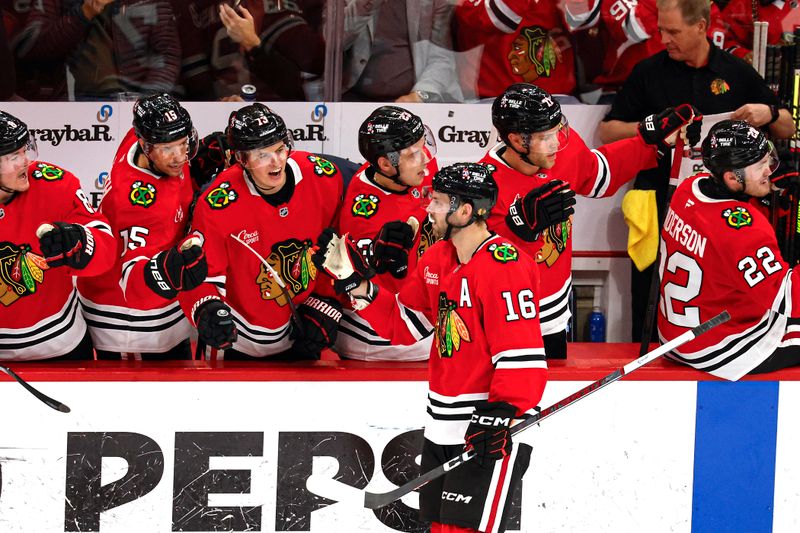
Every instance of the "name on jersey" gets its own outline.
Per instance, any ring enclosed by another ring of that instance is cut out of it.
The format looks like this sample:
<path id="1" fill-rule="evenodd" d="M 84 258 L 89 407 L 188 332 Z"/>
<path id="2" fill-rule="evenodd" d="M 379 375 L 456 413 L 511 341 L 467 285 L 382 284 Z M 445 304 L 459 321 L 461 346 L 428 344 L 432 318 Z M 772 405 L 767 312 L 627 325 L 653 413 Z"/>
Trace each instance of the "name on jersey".
<path id="1" fill-rule="evenodd" d="M 664 224 L 664 232 L 668 234 L 687 250 L 701 258 L 703 257 L 707 241 L 707 238 L 696 231 L 691 225 L 686 223 L 671 209 L 669 209 Z"/>

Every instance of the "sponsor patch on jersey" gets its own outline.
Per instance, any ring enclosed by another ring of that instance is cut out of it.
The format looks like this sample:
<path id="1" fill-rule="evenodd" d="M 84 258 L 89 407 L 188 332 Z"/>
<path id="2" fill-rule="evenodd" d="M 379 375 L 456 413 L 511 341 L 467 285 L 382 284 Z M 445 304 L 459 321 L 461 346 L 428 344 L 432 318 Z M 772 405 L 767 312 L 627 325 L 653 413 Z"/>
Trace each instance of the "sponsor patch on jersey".
<path id="1" fill-rule="evenodd" d="M 315 155 L 307 155 L 309 161 L 314 165 L 314 172 L 318 175 L 330 177 L 335 175 L 337 173 L 337 169 L 335 165 L 331 162 L 325 159 Z"/>
<path id="2" fill-rule="evenodd" d="M 519 260 L 519 252 L 514 245 L 507 243 L 493 243 L 488 248 L 488 250 L 491 254 L 493 259 L 501 263 L 506 263 Z"/>
<path id="3" fill-rule="evenodd" d="M 471 337 L 468 328 L 456 310 L 456 302 L 447 298 L 446 293 L 440 291 L 437 318 L 435 344 L 440 358 L 451 358 L 455 352 L 460 350 L 461 342 L 471 342 Z"/>
<path id="4" fill-rule="evenodd" d="M 351 211 L 354 217 L 370 218 L 378 211 L 379 198 L 374 195 L 359 194 L 354 199 Z"/>
<path id="5" fill-rule="evenodd" d="M 726 93 L 730 91 L 730 86 L 725 80 L 720 78 L 716 78 L 711 82 L 710 87 L 712 94 L 717 95 L 721 95 Z"/>
<path id="6" fill-rule="evenodd" d="M 722 216 L 727 224 L 731 227 L 738 230 L 744 227 L 752 225 L 752 216 L 746 208 L 742 206 L 736 206 L 738 207 L 725 209 L 722 213 Z"/>
<path id="7" fill-rule="evenodd" d="M 206 201 L 212 209 L 223 209 L 238 199 L 238 193 L 230 187 L 230 183 L 226 181 L 221 184 L 209 192 L 206 196 Z"/>
<path id="8" fill-rule="evenodd" d="M 306 290 L 317 277 L 317 270 L 311 259 L 313 252 L 313 242 L 308 239 L 302 241 L 295 239 L 289 239 L 272 245 L 271 252 L 266 259 L 274 274 L 261 262 L 260 269 L 255 281 L 258 284 L 262 300 L 274 300 L 281 307 L 288 305 L 288 299 Z M 281 288 L 274 278 L 276 274 L 286 285 L 286 289 Z"/>
<path id="9" fill-rule="evenodd" d="M 47 181 L 56 181 L 62 179 L 65 171 L 59 167 L 45 163 L 40 162 L 35 165 L 32 175 L 35 179 Z"/>
<path id="10" fill-rule="evenodd" d="M 132 205 L 144 207 L 146 208 L 150 206 L 155 202 L 157 193 L 156 189 L 152 184 L 143 182 L 139 180 L 132 183 L 129 199 Z"/>
<path id="11" fill-rule="evenodd" d="M 34 294 L 37 289 L 37 284 L 43 283 L 44 271 L 50 268 L 43 257 L 32 252 L 28 244 L 18 245 L 8 242 L 0 242 L 0 304 L 7 307 L 22 297 Z"/>

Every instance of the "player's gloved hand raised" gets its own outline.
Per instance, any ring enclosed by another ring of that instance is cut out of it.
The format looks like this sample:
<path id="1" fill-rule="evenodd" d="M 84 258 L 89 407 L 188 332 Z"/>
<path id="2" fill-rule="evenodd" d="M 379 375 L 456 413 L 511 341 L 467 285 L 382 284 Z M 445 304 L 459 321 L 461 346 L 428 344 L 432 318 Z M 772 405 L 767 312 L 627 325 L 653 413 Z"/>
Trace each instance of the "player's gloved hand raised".
<path id="1" fill-rule="evenodd" d="M 408 256 L 414 240 L 414 230 L 408 223 L 397 221 L 390 221 L 382 226 L 372 243 L 371 250 L 370 263 L 378 274 L 389 272 L 394 278 L 401 279 L 405 278 L 408 272 Z"/>
<path id="2" fill-rule="evenodd" d="M 208 346 L 217 349 L 224 349 L 229 348 L 236 339 L 237 335 L 237 331 L 231 316 L 230 309 L 227 305 L 216 298 L 202 304 L 195 312 L 194 318 L 198 333 L 198 338 Z"/>
<path id="3" fill-rule="evenodd" d="M 50 267 L 67 266 L 74 269 L 82 269 L 89 265 L 95 251 L 94 240 L 91 231 L 78 224 L 59 222 L 54 222 L 50 224 L 44 224 L 37 229 L 41 251 Z"/>
<path id="4" fill-rule="evenodd" d="M 682 104 L 674 108 L 670 107 L 657 114 L 651 114 L 639 123 L 638 130 L 645 142 L 657 147 L 659 158 L 669 154 L 670 148 L 674 145 L 681 128 L 686 127 L 686 144 L 693 146 L 699 142 L 702 122 L 702 114 L 693 106 L 689 104 Z"/>
<path id="5" fill-rule="evenodd" d="M 337 294 L 344 294 L 358 287 L 362 281 L 372 278 L 375 272 L 367 263 L 356 244 L 348 235 L 338 236 L 333 228 L 326 228 L 317 239 L 317 249 L 312 259 L 316 267 L 325 273 L 333 279 L 333 287 Z"/>
<path id="6" fill-rule="evenodd" d="M 517 197 L 510 207 L 509 212 L 506 216 L 506 223 L 513 233 L 527 242 L 534 242 L 543 230 L 555 224 L 565 221 L 574 213 L 575 197 L 575 192 L 570 189 L 568 183 L 560 180 L 553 180 L 532 190 L 523 198 Z"/>
<path id="7" fill-rule="evenodd" d="M 202 247 L 198 245 L 189 243 L 160 252 L 150 259 L 144 269 L 145 283 L 151 290 L 163 298 L 170 299 L 175 298 L 178 292 L 191 290 L 199 286 L 205 279 L 208 273 L 208 267 L 205 255 Z"/>
<path id="8" fill-rule="evenodd" d="M 304 302 L 297 307 L 298 314 L 302 323 L 302 333 L 293 327 L 290 338 L 294 339 L 294 351 L 308 356 L 312 359 L 319 359 L 321 350 L 332 347 L 337 337 L 339 324 L 342 316 L 342 304 L 335 299 L 325 297 L 312 293 Z"/>
<path id="9" fill-rule="evenodd" d="M 473 412 L 470 423 L 465 434 L 465 451 L 472 449 L 475 453 L 475 461 L 481 466 L 491 467 L 492 463 L 510 454 L 512 449 L 511 435 L 509 430 L 511 422 L 516 415 L 517 410 L 514 406 L 506 402 L 497 402 L 481 401 L 476 406 Z"/>
<path id="10" fill-rule="evenodd" d="M 197 186 L 201 189 L 216 177 L 219 173 L 233 164 L 234 159 L 226 138 L 223 132 L 215 131 L 204 137 L 199 143 L 197 153 L 190 163 L 190 173 Z"/>

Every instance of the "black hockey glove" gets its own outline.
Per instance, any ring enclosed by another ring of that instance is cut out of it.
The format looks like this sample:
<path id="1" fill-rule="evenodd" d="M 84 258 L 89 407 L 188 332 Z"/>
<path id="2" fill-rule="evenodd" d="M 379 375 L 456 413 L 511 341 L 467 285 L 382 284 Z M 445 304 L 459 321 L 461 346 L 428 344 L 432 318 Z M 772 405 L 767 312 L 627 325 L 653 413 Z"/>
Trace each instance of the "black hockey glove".
<path id="1" fill-rule="evenodd" d="M 190 174 L 200 190 L 210 182 L 222 171 L 232 165 L 234 161 L 233 154 L 228 145 L 227 140 L 223 132 L 215 131 L 203 138 L 199 143 L 197 154 L 191 161 L 190 168 Z"/>
<path id="2" fill-rule="evenodd" d="M 497 402 L 481 401 L 476 406 L 472 415 L 471 420 L 465 435 L 465 450 L 472 449 L 475 453 L 475 460 L 480 466 L 491 467 L 493 462 L 503 458 L 511 453 L 512 447 L 511 435 L 509 430 L 511 422 L 515 417 L 517 411 L 514 406 L 506 402 Z"/>
<path id="3" fill-rule="evenodd" d="M 674 108 L 670 107 L 657 114 L 651 114 L 639 123 L 638 130 L 646 143 L 657 146 L 658 156 L 662 157 L 669 154 L 671 147 L 675 145 L 675 140 L 682 127 L 687 126 L 686 135 L 688 145 L 693 146 L 700 140 L 700 131 L 702 123 L 702 114 L 693 106 L 689 104 L 682 104 Z"/>
<path id="4" fill-rule="evenodd" d="M 183 251 L 176 246 L 165 251 L 160 252 L 150 259 L 144 269 L 145 284 L 154 292 L 163 298 L 170 299 L 175 298 L 178 292 L 191 290 L 199 286 L 206 278 L 208 271 L 207 261 L 202 246 L 194 245 Z"/>
<path id="5" fill-rule="evenodd" d="M 338 236 L 332 228 L 326 228 L 317 239 L 317 249 L 312 259 L 316 267 L 333 279 L 333 288 L 337 294 L 344 294 L 358 287 L 362 281 L 370 279 L 375 275 L 375 271 L 369 266 L 355 243 L 348 235 Z"/>
<path id="6" fill-rule="evenodd" d="M 291 338 L 295 340 L 293 347 L 295 351 L 310 356 L 308 358 L 319 359 L 321 350 L 332 347 L 337 337 L 339 324 L 342 316 L 342 304 L 335 299 L 325 297 L 312 293 L 304 302 L 297 307 L 298 314 L 302 323 L 302 334 L 298 333 L 296 329 L 292 330 Z"/>
<path id="7" fill-rule="evenodd" d="M 373 241 L 371 247 L 370 263 L 378 274 L 389 272 L 394 278 L 401 279 L 405 278 L 408 272 L 408 256 L 414 240 L 414 230 L 409 224 L 399 221 L 390 221 L 383 225 Z"/>
<path id="8" fill-rule="evenodd" d="M 796 170 L 792 169 L 778 168 L 770 177 L 772 184 L 779 189 L 785 189 L 792 185 L 797 185 L 800 181 L 800 173 Z"/>
<path id="9" fill-rule="evenodd" d="M 229 348 L 236 339 L 237 335 L 237 331 L 231 316 L 229 307 L 219 299 L 213 299 L 202 304 L 195 312 L 194 318 L 198 333 L 198 338 L 208 346 L 217 349 L 224 349 Z"/>
<path id="10" fill-rule="evenodd" d="M 87 231 L 82 225 L 59 222 L 52 222 L 53 228 L 41 235 L 39 239 L 42 253 L 50 267 L 67 266 L 74 269 L 83 269 L 88 265 L 92 258 L 95 250 L 94 241 L 91 231 Z"/>
<path id="11" fill-rule="evenodd" d="M 506 223 L 513 233 L 527 242 L 534 242 L 543 230 L 555 224 L 565 221 L 574 213 L 575 197 L 575 192 L 569 189 L 569 184 L 560 180 L 553 180 L 527 193 L 524 198 L 517 197 L 510 207 L 506 219 Z"/>

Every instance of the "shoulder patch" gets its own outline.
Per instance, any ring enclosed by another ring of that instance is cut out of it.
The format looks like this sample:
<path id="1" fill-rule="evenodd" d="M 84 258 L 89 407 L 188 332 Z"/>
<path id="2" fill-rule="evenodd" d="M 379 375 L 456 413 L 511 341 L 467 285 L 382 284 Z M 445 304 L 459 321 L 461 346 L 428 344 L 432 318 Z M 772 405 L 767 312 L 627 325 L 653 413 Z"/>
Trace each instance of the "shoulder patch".
<path id="1" fill-rule="evenodd" d="M 56 181 L 62 179 L 65 171 L 60 167 L 42 162 L 38 162 L 35 166 L 32 172 L 32 177 L 38 180 L 51 181 Z"/>
<path id="2" fill-rule="evenodd" d="M 724 218 L 727 225 L 737 230 L 747 226 L 751 226 L 753 221 L 750 213 L 744 206 L 738 206 L 734 208 L 728 208 L 723 211 L 721 216 Z"/>
<path id="3" fill-rule="evenodd" d="M 139 206 L 147 208 L 155 202 L 157 192 L 155 186 L 149 183 L 146 183 L 140 180 L 132 182 L 130 194 L 129 195 L 129 199 L 132 205 Z"/>
<path id="4" fill-rule="evenodd" d="M 502 263 L 506 263 L 519 260 L 519 253 L 515 246 L 505 242 L 500 244 L 496 243 L 491 244 L 487 249 L 495 261 Z"/>
<path id="5" fill-rule="evenodd" d="M 353 216 L 357 217 L 370 218 L 377 212 L 380 199 L 374 195 L 360 194 L 355 196 L 351 210 Z"/>
<path id="6" fill-rule="evenodd" d="M 314 165 L 314 171 L 317 175 L 330 177 L 336 175 L 338 171 L 336 166 L 331 162 L 323 158 L 313 154 L 309 154 L 307 157 L 310 162 Z"/>
<path id="7" fill-rule="evenodd" d="M 238 193 L 230 187 L 230 182 L 225 181 L 207 193 L 206 197 L 206 201 L 212 209 L 222 209 L 228 206 L 238 198 Z"/>

